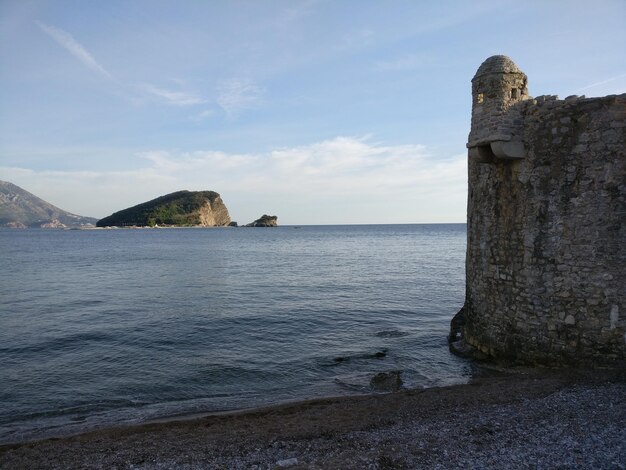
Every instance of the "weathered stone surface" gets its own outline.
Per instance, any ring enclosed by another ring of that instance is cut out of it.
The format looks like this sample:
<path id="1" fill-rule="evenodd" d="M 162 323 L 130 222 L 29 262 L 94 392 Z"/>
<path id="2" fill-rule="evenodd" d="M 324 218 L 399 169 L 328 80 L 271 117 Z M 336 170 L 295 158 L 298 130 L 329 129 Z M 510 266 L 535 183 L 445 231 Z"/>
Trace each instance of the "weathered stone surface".
<path id="1" fill-rule="evenodd" d="M 626 304 L 626 138 L 626 94 L 599 98 L 571 97 L 563 101 L 554 96 L 532 98 L 528 95 L 526 75 L 500 56 L 486 60 L 472 81 L 473 107 L 469 143 L 468 244 L 466 266 L 467 285 L 461 334 L 465 342 L 487 355 L 527 363 L 565 364 L 599 363 L 624 366 L 626 362 L 626 319 L 619 313 Z M 501 158 L 497 147 L 503 148 L 505 142 L 518 142 L 524 149 L 522 158 Z"/>
<path id="2" fill-rule="evenodd" d="M 215 226 L 228 226 L 231 222 L 229 214 L 227 209 L 220 196 L 219 195 L 214 200 L 208 199 L 198 210 L 199 225 L 208 227 Z"/>
<path id="3" fill-rule="evenodd" d="M 370 381 L 370 387 L 374 390 L 379 391 L 390 392 L 394 392 L 400 390 L 403 384 L 400 371 L 392 371 L 388 372 L 381 372 L 375 375 Z"/>

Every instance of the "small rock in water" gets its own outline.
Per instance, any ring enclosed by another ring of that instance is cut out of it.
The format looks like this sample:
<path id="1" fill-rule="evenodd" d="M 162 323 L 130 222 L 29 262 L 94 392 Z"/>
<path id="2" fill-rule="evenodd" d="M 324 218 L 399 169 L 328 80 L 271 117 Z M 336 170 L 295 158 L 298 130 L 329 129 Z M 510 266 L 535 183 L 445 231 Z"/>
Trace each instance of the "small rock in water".
<path id="1" fill-rule="evenodd" d="M 370 381 L 370 386 L 373 390 L 380 391 L 394 392 L 400 390 L 403 384 L 400 371 L 391 371 L 389 372 L 382 372 L 375 375 Z"/>
<path id="2" fill-rule="evenodd" d="M 375 333 L 376 338 L 377 337 L 386 338 L 392 338 L 401 337 L 409 335 L 409 333 L 407 332 L 396 330 L 385 330 Z"/>
<path id="3" fill-rule="evenodd" d="M 277 461 L 276 464 L 278 467 L 283 468 L 289 467 L 298 464 L 298 459 L 294 457 L 295 458 L 291 458 Z"/>
<path id="4" fill-rule="evenodd" d="M 373 356 L 373 358 L 382 358 L 386 357 L 387 353 L 387 351 L 386 349 L 381 351 L 376 352 Z"/>

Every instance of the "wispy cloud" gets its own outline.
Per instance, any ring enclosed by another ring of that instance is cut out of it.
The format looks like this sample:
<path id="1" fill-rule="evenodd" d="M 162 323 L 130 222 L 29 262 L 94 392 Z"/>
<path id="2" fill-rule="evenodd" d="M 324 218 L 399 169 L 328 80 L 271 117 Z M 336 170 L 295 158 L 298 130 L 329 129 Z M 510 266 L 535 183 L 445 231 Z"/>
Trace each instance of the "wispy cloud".
<path id="1" fill-rule="evenodd" d="M 157 87 L 151 84 L 143 84 L 139 87 L 144 91 L 158 98 L 168 104 L 179 106 L 188 106 L 202 104 L 208 102 L 204 98 L 192 93 L 180 91 L 175 91 Z"/>
<path id="2" fill-rule="evenodd" d="M 575 92 L 578 92 L 585 91 L 591 89 L 596 88 L 621 79 L 626 78 L 626 73 L 624 73 L 619 75 L 597 82 L 593 83 L 584 87 L 580 88 Z"/>
<path id="3" fill-rule="evenodd" d="M 337 46 L 340 50 L 347 50 L 360 49 L 372 45 L 376 35 L 373 30 L 366 28 L 362 28 L 349 31 L 343 35 L 342 39 Z"/>
<path id="4" fill-rule="evenodd" d="M 196 114 L 189 117 L 190 120 L 197 123 L 201 122 L 215 115 L 215 111 L 212 109 L 206 109 Z"/>
<path id="5" fill-rule="evenodd" d="M 87 67 L 105 77 L 109 79 L 113 79 L 113 76 L 100 64 L 96 60 L 85 48 L 68 33 L 62 29 L 47 25 L 37 21 L 39 28 L 53 39 Z"/>
<path id="6" fill-rule="evenodd" d="M 313 9 L 319 2 L 319 0 L 305 0 L 301 2 L 290 2 L 288 7 L 283 10 L 281 15 L 279 15 L 281 24 L 283 22 L 297 21 L 311 13 Z"/>
<path id="7" fill-rule="evenodd" d="M 234 117 L 244 110 L 257 108 L 261 104 L 265 90 L 258 86 L 254 81 L 247 79 L 232 79 L 221 83 L 218 89 L 218 94 L 217 103 L 229 116 Z"/>
<path id="8" fill-rule="evenodd" d="M 81 44 L 69 33 L 59 28 L 45 24 L 41 22 L 36 22 L 39 28 L 70 53 L 87 67 L 108 79 L 114 79 L 113 75 L 101 65 L 85 47 Z M 191 106 L 205 103 L 208 101 L 196 94 L 184 91 L 171 90 L 146 83 L 133 88 L 139 88 L 142 92 L 147 93 L 154 97 L 158 98 L 160 102 L 176 106 Z M 121 84 L 127 86 L 127 84 Z"/>

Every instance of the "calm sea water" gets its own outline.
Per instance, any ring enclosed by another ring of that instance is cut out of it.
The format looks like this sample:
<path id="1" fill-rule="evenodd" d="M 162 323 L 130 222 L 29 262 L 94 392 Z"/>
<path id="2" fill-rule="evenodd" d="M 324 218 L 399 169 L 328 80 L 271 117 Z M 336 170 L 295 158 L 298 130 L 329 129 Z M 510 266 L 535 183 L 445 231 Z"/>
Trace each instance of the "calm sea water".
<path id="1" fill-rule="evenodd" d="M 468 381 L 471 366 L 450 354 L 446 343 L 449 321 L 463 303 L 466 225 L 308 226 L 265 229 L 227 228 L 60 231 L 56 230 L 0 230 L 3 271 L 0 286 L 0 443 L 82 431 L 115 424 L 140 422 L 169 416 L 232 409 L 315 397 L 369 392 L 369 379 L 378 372 L 400 370 L 406 387 L 427 387 Z"/>

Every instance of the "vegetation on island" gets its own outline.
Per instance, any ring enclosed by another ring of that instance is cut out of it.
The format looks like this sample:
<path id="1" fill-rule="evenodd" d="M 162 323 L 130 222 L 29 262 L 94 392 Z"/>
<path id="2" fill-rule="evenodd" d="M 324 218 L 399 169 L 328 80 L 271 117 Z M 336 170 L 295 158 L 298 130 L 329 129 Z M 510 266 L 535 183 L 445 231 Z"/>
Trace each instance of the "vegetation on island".
<path id="1" fill-rule="evenodd" d="M 191 191 L 183 190 L 159 197 L 150 201 L 122 210 L 102 219 L 97 222 L 97 227 L 118 226 L 148 226 L 153 227 L 158 225 L 181 226 L 203 225 L 201 218 L 201 211 L 207 206 L 207 202 L 212 204 L 219 200 L 219 204 L 223 205 L 219 193 L 212 191 Z"/>

